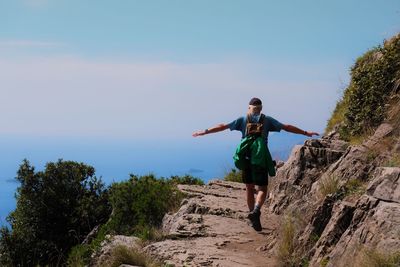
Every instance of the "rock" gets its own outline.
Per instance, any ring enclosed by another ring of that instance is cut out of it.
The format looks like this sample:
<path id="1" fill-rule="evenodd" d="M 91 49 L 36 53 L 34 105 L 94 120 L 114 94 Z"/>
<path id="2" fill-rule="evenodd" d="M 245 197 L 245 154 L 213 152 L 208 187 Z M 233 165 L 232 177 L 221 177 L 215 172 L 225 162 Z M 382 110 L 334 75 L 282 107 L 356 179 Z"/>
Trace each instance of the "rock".
<path id="1" fill-rule="evenodd" d="M 310 222 L 305 229 L 300 239 L 302 243 L 306 244 L 309 243 L 313 243 L 315 238 L 319 238 L 330 220 L 332 216 L 332 210 L 336 200 L 336 198 L 329 194 L 324 200 L 321 205 L 319 205 L 315 211 L 314 211 Z"/>
<path id="2" fill-rule="evenodd" d="M 375 168 L 375 166 L 370 164 L 369 160 L 367 155 L 369 152 L 368 148 L 361 146 L 352 146 L 347 149 L 340 159 L 335 162 L 331 165 L 327 169 L 320 177 L 319 181 L 321 181 L 329 177 L 338 179 L 340 187 L 347 183 L 351 179 L 357 179 L 361 181 L 367 180 L 369 175 Z M 312 190 L 312 194 L 316 194 L 320 186 L 320 182 L 314 184 Z"/>
<path id="3" fill-rule="evenodd" d="M 276 167 L 275 165 L 276 169 L 277 169 L 281 168 L 284 164 L 286 162 L 279 160 L 276 162 Z"/>
<path id="4" fill-rule="evenodd" d="M 277 172 L 277 176 L 273 179 L 276 181 L 270 192 L 269 197 L 268 206 L 271 212 L 278 214 L 284 212 L 288 205 L 298 201 L 302 203 L 307 202 L 308 203 L 313 202 L 313 198 L 304 199 L 315 182 L 330 166 L 341 158 L 345 150 L 333 150 L 331 147 L 333 141 L 328 139 L 321 140 L 311 139 L 312 140 L 307 140 L 303 146 L 295 146 L 287 162 Z M 308 209 L 313 209 L 312 204 Z M 300 205 L 304 207 L 303 203 Z"/>
<path id="5" fill-rule="evenodd" d="M 398 184 L 400 173 L 400 168 L 377 168 L 374 172 L 366 192 L 355 205 L 344 203 L 335 204 L 336 216 L 333 215 L 320 238 L 313 248 L 313 256 L 310 262 L 310 266 L 320 266 L 321 261 L 325 259 L 329 260 L 328 266 L 332 266 L 345 265 L 361 255 L 361 248 L 365 247 L 387 252 L 400 250 L 399 228 L 400 230 L 400 204 L 398 196 L 399 187 Z"/>
<path id="6" fill-rule="evenodd" d="M 400 154 L 400 138 L 398 138 L 394 146 L 394 148 L 392 152 L 395 154 Z"/>
<path id="7" fill-rule="evenodd" d="M 399 236 L 400 222 L 399 206 L 400 202 L 400 168 L 376 167 L 375 163 L 383 163 L 373 157 L 385 158 L 384 154 L 397 153 L 383 150 L 391 148 L 381 142 L 389 137 L 395 141 L 393 127 L 389 124 L 383 124 L 377 129 L 372 137 L 365 141 L 362 145 L 350 146 L 345 142 L 337 139 L 338 135 L 334 132 L 318 140 L 307 140 L 303 146 L 298 146 L 294 148 L 290 157 L 283 167 L 279 169 L 275 182 L 267 200 L 269 212 L 280 215 L 288 212 L 296 214 L 308 223 L 305 228 L 297 229 L 298 235 L 294 237 L 298 245 L 293 254 L 299 253 L 309 260 L 309 266 L 320 266 L 324 264 L 331 266 L 352 266 L 352 260 L 359 256 L 363 247 L 371 248 L 383 252 L 400 251 L 400 240 Z M 352 202 L 342 201 L 347 192 L 345 188 L 350 180 L 357 180 L 366 185 L 366 193 L 359 196 L 355 195 L 350 198 Z M 334 178 L 337 182 L 335 194 L 329 195 L 322 200 L 319 193 L 322 181 L 326 181 Z M 272 249 L 278 249 L 275 245 Z"/>
<path id="8" fill-rule="evenodd" d="M 376 198 L 383 201 L 400 203 L 400 167 L 383 167 L 376 169 L 373 180 L 369 184 L 367 188 L 367 194 Z"/>
<path id="9" fill-rule="evenodd" d="M 362 223 L 353 221 L 333 250 L 329 255 L 329 266 L 337 266 L 352 260 L 360 256 L 361 250 L 362 247 L 373 249 L 387 253 L 399 251 L 400 247 L 399 231 L 400 227 L 400 205 L 397 203 L 383 202 L 379 202 L 375 208 L 367 212 Z"/>
<path id="10" fill-rule="evenodd" d="M 377 145 L 381 143 L 383 139 L 389 136 L 393 131 L 393 127 L 391 124 L 387 123 L 383 123 L 376 129 L 373 135 L 366 140 L 363 144 L 365 146 L 369 148 L 372 148 Z"/>
<path id="11" fill-rule="evenodd" d="M 353 215 L 355 208 L 353 204 L 349 203 L 341 202 L 337 202 L 334 206 L 332 210 L 332 214 L 328 224 L 327 224 L 315 245 L 310 252 L 314 254 L 310 262 L 310 266 L 314 265 L 319 266 L 327 254 L 333 250 L 343 234 L 347 229 L 352 221 Z"/>

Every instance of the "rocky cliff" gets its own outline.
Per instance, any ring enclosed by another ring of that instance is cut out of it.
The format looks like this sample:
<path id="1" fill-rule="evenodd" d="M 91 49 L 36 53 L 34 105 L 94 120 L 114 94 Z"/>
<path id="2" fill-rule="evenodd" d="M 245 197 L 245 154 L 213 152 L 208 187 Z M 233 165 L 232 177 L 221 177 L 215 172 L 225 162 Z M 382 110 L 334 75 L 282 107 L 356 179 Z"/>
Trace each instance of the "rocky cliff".
<path id="1" fill-rule="evenodd" d="M 174 214 L 167 214 L 163 221 L 164 240 L 147 245 L 141 250 L 162 262 L 178 266 L 363 266 L 371 251 L 380 255 L 396 255 L 400 250 L 400 167 L 388 167 L 393 155 L 400 153 L 400 141 L 397 130 L 387 123 L 383 123 L 372 136 L 359 145 L 350 145 L 333 132 L 319 139 L 308 140 L 303 144 L 294 148 L 289 159 L 277 172 L 277 176 L 271 179 L 269 196 L 262 211 L 262 220 L 263 230 L 258 234 L 248 224 L 246 217 L 247 210 L 244 184 L 215 180 L 204 186 L 180 185 L 180 190 L 188 194 L 180 209 Z"/>

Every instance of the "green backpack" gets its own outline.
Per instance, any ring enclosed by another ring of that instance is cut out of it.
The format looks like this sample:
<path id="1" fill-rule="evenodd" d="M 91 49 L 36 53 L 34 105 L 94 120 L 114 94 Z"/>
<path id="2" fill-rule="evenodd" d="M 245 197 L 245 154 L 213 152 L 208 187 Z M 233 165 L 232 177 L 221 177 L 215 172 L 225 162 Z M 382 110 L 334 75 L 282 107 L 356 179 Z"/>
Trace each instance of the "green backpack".
<path id="1" fill-rule="evenodd" d="M 258 179 L 265 179 L 266 175 L 272 176 L 276 175 L 274 163 L 268 148 L 264 140 L 263 129 L 265 116 L 263 113 L 260 117 L 259 122 L 255 123 L 251 123 L 248 115 L 246 121 L 246 134 L 237 147 L 233 158 L 236 167 L 240 170 L 251 168 L 253 179 L 255 181 Z"/>

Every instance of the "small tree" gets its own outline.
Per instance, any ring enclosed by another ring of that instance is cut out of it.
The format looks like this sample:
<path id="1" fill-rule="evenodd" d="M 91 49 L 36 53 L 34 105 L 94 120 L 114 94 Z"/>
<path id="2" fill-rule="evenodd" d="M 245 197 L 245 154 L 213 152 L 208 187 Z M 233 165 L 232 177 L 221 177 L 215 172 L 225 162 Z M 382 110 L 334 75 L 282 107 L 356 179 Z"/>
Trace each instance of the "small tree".
<path id="1" fill-rule="evenodd" d="M 175 183 L 179 178 L 172 180 L 162 178 L 158 179 L 153 175 L 148 175 L 139 177 L 132 174 L 128 181 L 113 184 L 110 189 L 110 199 L 113 209 L 113 213 L 106 226 L 107 230 L 119 234 L 135 234 L 140 235 L 140 229 L 151 227 L 158 227 L 161 223 L 164 216 L 168 211 L 177 207 L 182 199 L 183 195 L 176 187 Z"/>
<path id="2" fill-rule="evenodd" d="M 20 183 L 16 193 L 17 203 L 16 209 L 7 218 L 12 230 L 2 229 L 0 235 L 1 260 L 4 265 L 6 261 L 9 265 L 18 266 L 57 265 L 64 262 L 71 247 L 81 242 L 93 227 L 107 220 L 111 209 L 107 199 L 107 192 L 102 181 L 95 176 L 95 169 L 82 163 L 60 160 L 55 163 L 48 163 L 44 171 L 36 172 L 27 160 L 24 160 L 19 169 L 16 178 Z"/>

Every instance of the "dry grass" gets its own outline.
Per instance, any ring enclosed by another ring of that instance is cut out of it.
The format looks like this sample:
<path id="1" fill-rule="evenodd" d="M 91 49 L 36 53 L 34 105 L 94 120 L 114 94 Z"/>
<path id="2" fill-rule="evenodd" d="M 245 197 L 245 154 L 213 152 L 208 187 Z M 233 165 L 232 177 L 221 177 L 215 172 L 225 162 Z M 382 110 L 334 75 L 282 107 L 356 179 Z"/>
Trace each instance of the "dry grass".
<path id="1" fill-rule="evenodd" d="M 281 236 L 281 240 L 282 240 L 279 246 L 278 252 L 278 256 L 281 261 L 286 262 L 294 251 L 295 247 L 295 229 L 293 221 L 293 218 L 289 217 L 286 217 L 284 221 L 282 227 Z"/>
<path id="2" fill-rule="evenodd" d="M 331 175 L 321 179 L 319 186 L 319 192 L 321 196 L 321 198 L 325 198 L 326 196 L 330 194 L 334 194 L 338 192 L 340 188 L 339 185 L 339 179 L 335 176 Z"/>
<path id="3" fill-rule="evenodd" d="M 123 264 L 138 266 L 149 267 L 155 267 L 162 266 L 161 264 L 148 256 L 147 254 L 141 253 L 133 249 L 131 249 L 121 245 L 116 247 L 112 250 L 111 254 L 107 260 L 100 265 L 102 267 L 118 267 Z"/>
<path id="4" fill-rule="evenodd" d="M 358 256 L 355 261 L 355 267 L 396 267 L 400 266 L 400 251 L 389 253 L 384 253 L 375 249 L 367 249 L 363 248 Z"/>
<path id="5" fill-rule="evenodd" d="M 325 133 L 329 133 L 330 131 L 334 129 L 334 127 L 344 121 L 345 118 L 344 115 L 347 110 L 347 106 L 346 102 L 342 99 L 343 100 L 338 101 L 334 110 L 330 118 L 327 123 L 326 130 L 325 128 Z"/>
<path id="6" fill-rule="evenodd" d="M 352 179 L 348 180 L 344 187 L 346 196 L 360 196 L 365 193 L 367 185 L 367 184 L 362 181 L 359 179 Z"/>
<path id="7" fill-rule="evenodd" d="M 367 127 L 366 128 L 362 134 L 358 135 L 354 135 L 349 137 L 349 141 L 348 139 L 350 145 L 362 145 L 367 139 L 373 135 L 376 129 L 377 128 Z"/>
<path id="8" fill-rule="evenodd" d="M 151 243 L 156 242 L 163 241 L 166 237 L 164 232 L 160 228 L 152 226 L 144 226 L 140 225 L 135 228 L 135 232 L 138 234 L 136 236 L 140 238 L 143 246 L 145 246 Z"/>
<path id="9" fill-rule="evenodd" d="M 400 167 L 400 154 L 396 153 L 392 155 L 391 158 L 390 158 L 384 163 L 384 167 Z"/>
<path id="10" fill-rule="evenodd" d="M 303 218 L 299 215 L 289 214 L 284 217 L 279 230 L 279 237 L 278 235 L 279 242 L 277 252 L 277 262 L 279 267 L 288 267 L 307 266 L 308 260 L 305 256 L 305 249 L 300 246 L 298 239 L 300 231 L 304 229 L 305 225 Z"/>

